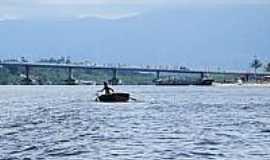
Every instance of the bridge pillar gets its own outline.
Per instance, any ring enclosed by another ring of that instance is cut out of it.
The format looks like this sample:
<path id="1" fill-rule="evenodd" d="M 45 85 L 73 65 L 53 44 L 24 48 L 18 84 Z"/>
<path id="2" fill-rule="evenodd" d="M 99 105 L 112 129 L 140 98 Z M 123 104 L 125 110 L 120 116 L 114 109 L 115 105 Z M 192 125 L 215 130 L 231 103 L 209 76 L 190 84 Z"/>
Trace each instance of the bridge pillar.
<path id="1" fill-rule="evenodd" d="M 246 74 L 246 82 L 250 81 L 249 80 L 249 74 Z"/>
<path id="2" fill-rule="evenodd" d="M 26 79 L 30 79 L 29 76 L 29 70 L 30 70 L 28 65 L 27 67 L 26 65 Z"/>
<path id="3" fill-rule="evenodd" d="M 117 70 L 115 69 L 113 69 L 113 79 L 117 79 Z"/>
<path id="4" fill-rule="evenodd" d="M 113 85 L 117 85 L 121 82 L 120 81 L 117 77 L 117 69 L 112 69 L 113 75 L 112 79 L 108 81 L 111 82 L 109 83 Z"/>
<path id="5" fill-rule="evenodd" d="M 201 72 L 200 75 L 201 80 L 203 80 L 205 76 L 204 77 L 204 72 Z"/>
<path id="6" fill-rule="evenodd" d="M 160 78 L 160 71 L 157 71 L 156 74 L 156 80 L 159 80 Z"/>
<path id="7" fill-rule="evenodd" d="M 66 84 L 69 85 L 75 85 L 75 79 L 73 78 L 73 74 L 72 67 L 68 67 L 68 79 L 66 80 Z"/>
<path id="8" fill-rule="evenodd" d="M 25 66 L 25 76 L 26 76 L 22 81 L 23 84 L 27 85 L 31 85 L 32 83 L 32 81 L 30 77 L 30 67 L 29 66 Z"/>
<path id="9" fill-rule="evenodd" d="M 73 79 L 72 76 L 73 78 L 72 72 L 73 74 L 72 69 L 70 66 L 68 69 L 68 78 L 69 80 Z"/>

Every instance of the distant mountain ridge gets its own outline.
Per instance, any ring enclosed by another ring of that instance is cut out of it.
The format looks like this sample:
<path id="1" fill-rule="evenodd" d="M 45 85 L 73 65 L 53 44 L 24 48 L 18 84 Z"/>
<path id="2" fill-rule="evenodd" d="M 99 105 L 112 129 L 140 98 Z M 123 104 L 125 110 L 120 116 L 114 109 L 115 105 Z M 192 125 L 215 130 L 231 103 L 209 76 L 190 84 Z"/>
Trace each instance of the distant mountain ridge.
<path id="1" fill-rule="evenodd" d="M 200 8 L 160 10 L 155 11 L 133 17 L 114 20 L 109 20 L 94 18 L 87 18 L 67 21 L 47 20 L 34 21 L 26 20 L 0 22 L 0 58 L 11 58 L 23 56 L 33 59 L 48 57 L 70 56 L 75 59 L 87 59 L 102 63 L 152 64 L 177 64 L 193 68 L 217 68 L 246 69 L 254 55 L 256 55 L 263 60 L 270 60 L 270 56 L 269 52 L 270 48 L 270 6 L 246 7 L 236 7 L 212 8 Z"/>

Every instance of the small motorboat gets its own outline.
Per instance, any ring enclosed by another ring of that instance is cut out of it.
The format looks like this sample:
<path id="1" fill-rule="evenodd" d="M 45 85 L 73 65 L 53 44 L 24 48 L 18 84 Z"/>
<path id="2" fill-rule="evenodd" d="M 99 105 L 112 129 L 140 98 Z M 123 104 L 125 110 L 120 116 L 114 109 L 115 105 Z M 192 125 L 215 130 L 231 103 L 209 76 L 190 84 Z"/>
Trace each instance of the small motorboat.
<path id="1" fill-rule="evenodd" d="M 109 103 L 116 102 L 125 102 L 129 101 L 130 97 L 131 96 L 127 93 L 111 93 L 113 94 L 103 95 L 97 96 L 96 101 L 101 102 L 111 102 Z"/>

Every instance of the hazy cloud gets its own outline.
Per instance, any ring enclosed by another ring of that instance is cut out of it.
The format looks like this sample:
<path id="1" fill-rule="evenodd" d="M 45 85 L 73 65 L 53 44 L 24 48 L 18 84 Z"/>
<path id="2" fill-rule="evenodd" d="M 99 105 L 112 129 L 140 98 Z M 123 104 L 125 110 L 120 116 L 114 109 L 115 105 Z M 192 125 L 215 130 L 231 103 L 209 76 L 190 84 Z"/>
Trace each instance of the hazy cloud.
<path id="1" fill-rule="evenodd" d="M 117 19 L 136 16 L 145 11 L 150 10 L 157 8 L 164 8 L 170 6 L 198 6 L 221 5 L 236 5 L 243 4 L 248 5 L 261 4 L 266 5 L 270 4 L 270 0 L 202 0 L 137 0 L 24 0 L 0 0 L 0 17 L 2 21 L 6 19 L 15 19 L 15 16 L 6 16 L 9 15 L 16 15 L 22 18 L 36 18 L 40 19 L 45 18 L 79 18 L 94 17 L 106 19 Z"/>
<path id="2" fill-rule="evenodd" d="M 19 0 L 2 0 L 0 3 L 2 5 L 54 5 L 158 5 L 163 4 L 161 5 L 167 4 L 165 5 L 185 4 L 270 4 L 270 0 L 202 0 L 169 0 L 171 1 L 165 0 L 29 0 L 25 1 Z"/>
<path id="3" fill-rule="evenodd" d="M 135 12 L 133 13 L 126 13 L 126 14 L 124 13 L 120 14 L 122 13 L 116 14 L 118 13 L 107 13 L 93 14 L 87 15 L 83 14 L 78 16 L 78 19 L 83 19 L 94 18 L 92 17 L 96 18 L 110 20 L 116 20 L 120 19 L 129 18 L 135 17 L 141 14 L 139 12 Z"/>
<path id="4" fill-rule="evenodd" d="M 11 15 L 6 15 L 8 14 L 4 15 L 0 15 L 0 22 L 7 21 L 18 20 L 19 18 L 15 16 Z"/>

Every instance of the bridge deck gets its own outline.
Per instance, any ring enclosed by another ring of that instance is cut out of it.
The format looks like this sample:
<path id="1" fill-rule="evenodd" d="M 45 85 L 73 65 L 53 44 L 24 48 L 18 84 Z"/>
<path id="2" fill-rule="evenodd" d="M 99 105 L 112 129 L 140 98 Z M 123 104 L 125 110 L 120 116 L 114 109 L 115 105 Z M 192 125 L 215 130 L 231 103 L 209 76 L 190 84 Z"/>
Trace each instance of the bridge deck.
<path id="1" fill-rule="evenodd" d="M 188 70 L 164 69 L 157 69 L 145 68 L 125 67 L 114 67 L 94 66 L 81 65 L 69 64 L 59 64 L 39 63 L 32 63 L 8 62 L 2 62 L 0 65 L 5 66 L 9 66 L 28 67 L 49 68 L 66 68 L 83 69 L 102 70 L 109 70 L 128 71 L 148 72 L 153 72 L 176 73 L 182 73 L 201 74 L 213 74 L 232 75 L 252 75 L 255 73 L 245 72 L 226 72 L 210 71 L 192 70 Z M 270 73 L 259 73 L 256 75 L 263 76 L 270 76 Z"/>

